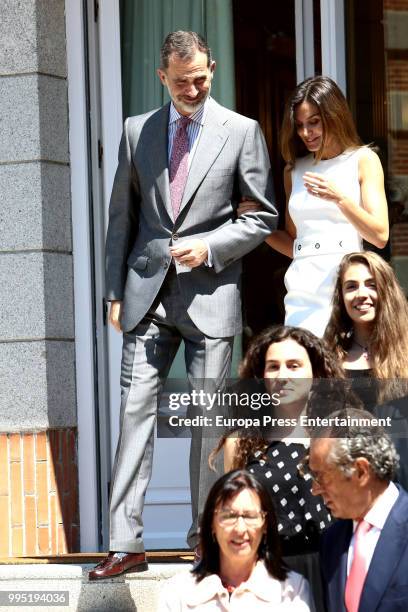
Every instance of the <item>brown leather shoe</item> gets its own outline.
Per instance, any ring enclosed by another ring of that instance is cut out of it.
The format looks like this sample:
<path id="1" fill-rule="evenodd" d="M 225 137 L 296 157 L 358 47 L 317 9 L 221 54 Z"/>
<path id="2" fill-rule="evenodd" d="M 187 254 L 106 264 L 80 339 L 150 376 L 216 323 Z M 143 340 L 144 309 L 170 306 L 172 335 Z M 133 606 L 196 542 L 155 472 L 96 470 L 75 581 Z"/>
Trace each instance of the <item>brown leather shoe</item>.
<path id="1" fill-rule="evenodd" d="M 121 557 L 115 557 L 115 552 L 109 552 L 108 556 L 92 569 L 88 574 L 88 580 L 94 580 L 108 578 L 118 576 L 126 572 L 139 572 L 146 571 L 148 568 L 145 553 L 128 553 Z"/>

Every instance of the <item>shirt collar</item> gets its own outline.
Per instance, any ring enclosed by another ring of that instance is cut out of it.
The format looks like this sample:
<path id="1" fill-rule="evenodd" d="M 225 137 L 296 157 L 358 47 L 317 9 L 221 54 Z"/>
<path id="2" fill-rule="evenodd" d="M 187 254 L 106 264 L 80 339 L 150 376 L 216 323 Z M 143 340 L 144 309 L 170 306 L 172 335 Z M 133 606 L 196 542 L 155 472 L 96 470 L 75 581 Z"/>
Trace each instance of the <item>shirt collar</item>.
<path id="1" fill-rule="evenodd" d="M 209 98 L 207 98 L 203 105 L 194 113 L 188 117 L 192 121 L 201 125 L 204 125 L 204 122 L 208 101 Z M 171 100 L 169 115 L 169 125 L 179 120 L 182 116 L 177 110 Z"/>
<path id="2" fill-rule="evenodd" d="M 278 580 L 271 577 L 262 561 L 258 561 L 251 575 L 248 580 L 240 585 L 233 593 L 248 591 L 252 593 L 258 598 L 271 603 L 280 603 L 282 600 L 282 590 L 288 591 L 293 588 L 290 584 L 282 583 Z M 211 574 L 198 583 L 194 581 L 185 598 L 187 605 L 193 606 L 197 606 L 228 592 L 222 584 L 220 577 L 215 574 Z"/>
<path id="3" fill-rule="evenodd" d="M 382 530 L 390 512 L 399 495 L 398 487 L 391 481 L 385 490 L 376 500 L 373 505 L 364 517 L 364 520 L 380 530 Z M 353 520 L 354 528 L 356 528 L 357 522 Z"/>

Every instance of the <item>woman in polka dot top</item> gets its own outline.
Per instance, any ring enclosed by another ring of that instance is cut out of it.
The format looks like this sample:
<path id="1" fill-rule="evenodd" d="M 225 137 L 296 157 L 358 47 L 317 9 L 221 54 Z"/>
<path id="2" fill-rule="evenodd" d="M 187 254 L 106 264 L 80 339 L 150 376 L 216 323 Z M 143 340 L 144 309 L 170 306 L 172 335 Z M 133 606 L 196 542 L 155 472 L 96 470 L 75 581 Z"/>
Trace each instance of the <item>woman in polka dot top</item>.
<path id="1" fill-rule="evenodd" d="M 223 437 L 215 450 L 214 455 L 223 447 L 225 471 L 246 467 L 251 472 L 266 483 L 274 501 L 278 519 L 278 527 L 284 559 L 289 568 L 304 575 L 310 581 L 318 612 L 325 610 L 321 583 L 318 552 L 320 532 L 333 521 L 321 497 L 312 496 L 312 479 L 308 474 L 302 475 L 297 468 L 308 451 L 309 441 L 307 432 L 299 426 L 300 416 L 317 412 L 321 415 L 333 411 L 328 407 L 327 394 L 313 390 L 317 383 L 333 383 L 334 378 L 341 379 L 334 384 L 342 386 L 344 378 L 342 368 L 320 339 L 307 330 L 292 327 L 274 326 L 265 330 L 252 341 L 240 369 L 241 384 L 247 382 L 252 385 L 254 380 L 275 399 L 274 417 L 285 419 L 285 426 L 272 430 L 241 429 Z M 323 396 L 325 405 L 321 406 Z M 310 407 L 317 402 L 318 406 Z"/>

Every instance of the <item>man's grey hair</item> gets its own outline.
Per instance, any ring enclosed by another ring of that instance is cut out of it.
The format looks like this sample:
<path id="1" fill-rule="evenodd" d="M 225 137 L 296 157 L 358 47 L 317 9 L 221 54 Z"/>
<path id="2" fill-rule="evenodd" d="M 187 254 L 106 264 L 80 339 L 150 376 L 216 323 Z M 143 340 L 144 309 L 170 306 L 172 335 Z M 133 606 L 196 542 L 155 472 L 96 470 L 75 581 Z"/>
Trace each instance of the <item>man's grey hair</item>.
<path id="1" fill-rule="evenodd" d="M 168 34 L 161 47 L 160 60 L 160 69 L 165 70 L 168 68 L 170 55 L 174 53 L 179 59 L 186 62 L 192 60 L 196 52 L 199 51 L 207 55 L 207 67 L 211 66 L 212 58 L 211 50 L 209 47 L 205 39 L 197 33 L 192 31 L 183 31 L 179 30 Z"/>
<path id="2" fill-rule="evenodd" d="M 374 416 L 363 410 L 349 409 L 335 413 L 340 418 L 352 417 L 354 422 L 343 432 L 331 430 L 329 435 L 335 439 L 326 460 L 333 464 L 349 478 L 355 469 L 353 465 L 356 459 L 362 457 L 367 459 L 373 472 L 379 480 L 389 481 L 393 479 L 399 464 L 399 456 L 390 437 L 381 426 L 363 423 L 359 425 L 359 421 L 371 420 Z"/>

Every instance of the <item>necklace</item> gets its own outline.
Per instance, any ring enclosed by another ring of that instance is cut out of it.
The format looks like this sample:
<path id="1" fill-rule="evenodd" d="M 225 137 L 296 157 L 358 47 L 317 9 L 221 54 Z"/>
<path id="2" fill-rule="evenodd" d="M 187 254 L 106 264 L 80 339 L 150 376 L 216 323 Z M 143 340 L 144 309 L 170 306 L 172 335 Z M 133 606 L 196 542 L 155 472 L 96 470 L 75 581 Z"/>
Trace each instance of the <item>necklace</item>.
<path id="1" fill-rule="evenodd" d="M 362 355 L 367 361 L 369 358 L 369 345 L 367 346 L 365 346 L 360 343 L 354 338 L 353 337 L 353 342 L 360 347 L 363 351 Z"/>

